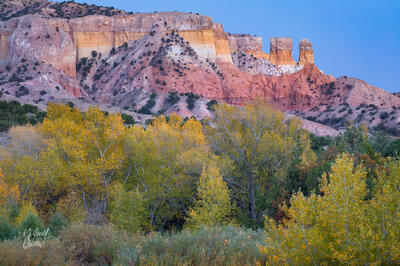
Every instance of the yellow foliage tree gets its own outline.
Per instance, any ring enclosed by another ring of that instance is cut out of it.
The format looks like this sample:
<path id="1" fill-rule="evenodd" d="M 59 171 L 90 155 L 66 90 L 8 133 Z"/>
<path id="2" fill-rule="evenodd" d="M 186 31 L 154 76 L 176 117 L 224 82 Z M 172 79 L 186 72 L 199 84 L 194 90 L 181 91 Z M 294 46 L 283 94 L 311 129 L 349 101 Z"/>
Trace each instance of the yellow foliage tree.
<path id="1" fill-rule="evenodd" d="M 190 210 L 186 222 L 186 227 L 190 229 L 198 229 L 201 225 L 210 226 L 233 224 L 234 220 L 232 217 L 232 208 L 228 188 L 221 175 L 219 170 L 216 165 L 216 161 L 209 160 L 207 164 L 204 167 L 199 182 L 197 191 L 198 195 L 198 199 L 195 203 L 193 209 Z"/>
<path id="2" fill-rule="evenodd" d="M 371 200 L 366 200 L 367 191 L 365 182 L 366 172 L 362 165 L 354 168 L 354 160 L 348 155 L 342 155 L 337 158 L 329 176 L 324 175 L 321 181 L 321 191 L 323 195 L 312 194 L 307 198 L 301 193 L 297 193 L 292 197 L 289 208 L 284 208 L 287 217 L 281 225 L 276 225 L 274 221 L 269 219 L 266 226 L 267 244 L 263 251 L 268 257 L 272 264 L 314 265 L 325 264 L 340 264 L 375 265 L 398 264 L 400 260 L 400 241 L 398 237 L 400 230 L 398 199 L 400 195 L 399 187 L 400 162 L 396 161 L 387 166 L 387 170 L 380 172 L 377 192 Z"/>
<path id="3" fill-rule="evenodd" d="M 12 200 L 17 201 L 19 198 L 19 190 L 17 185 L 8 185 L 5 180 L 4 176 L 0 168 L 0 207 L 2 208 L 6 205 L 9 200 Z"/>
<path id="4" fill-rule="evenodd" d="M 35 188 L 45 183 L 45 177 L 40 172 L 40 161 L 43 160 L 42 155 L 46 149 L 47 145 L 38 128 L 30 125 L 20 126 L 11 128 L 9 132 L 11 142 L 9 146 L 2 151 L 0 164 L 5 174 L 5 182 L 11 185 L 17 185 L 20 193 L 20 197 L 23 198 L 28 197 L 32 199 Z"/>
<path id="5" fill-rule="evenodd" d="M 377 263 L 375 264 L 387 265 L 400 264 L 400 209 L 399 205 L 400 193 L 400 161 L 394 160 L 389 162 L 385 165 L 385 169 L 378 173 L 378 181 L 376 187 L 376 192 L 369 205 L 367 211 L 369 222 L 371 226 L 365 235 L 365 241 L 368 245 L 367 252 L 368 260 Z"/>
<path id="6" fill-rule="evenodd" d="M 128 189 L 133 190 L 137 188 L 142 193 L 145 204 L 149 212 L 149 227 L 152 228 L 156 227 L 160 228 L 170 219 L 184 219 L 184 212 L 182 212 L 190 203 L 190 199 L 193 194 L 192 188 L 201 172 L 202 165 L 207 155 L 208 147 L 204 136 L 202 132 L 202 126 L 200 122 L 190 119 L 185 122 L 180 117 L 173 113 L 168 119 L 163 116 L 155 118 L 152 124 L 145 129 L 141 126 L 137 126 L 131 127 L 128 131 L 125 147 L 125 152 L 126 160 L 124 164 L 126 170 L 122 182 Z"/>
<path id="7" fill-rule="evenodd" d="M 87 221 L 91 223 L 102 223 L 106 212 L 109 187 L 116 178 L 123 161 L 123 146 L 125 133 L 125 129 L 120 115 L 106 114 L 102 112 L 96 107 L 90 107 L 88 111 L 82 114 L 79 110 L 63 105 L 49 104 L 47 111 L 47 117 L 43 122 L 41 129 L 42 133 L 49 143 L 49 150 L 53 152 L 63 165 L 64 172 L 64 176 L 68 176 L 69 186 L 80 194 L 87 216 Z"/>

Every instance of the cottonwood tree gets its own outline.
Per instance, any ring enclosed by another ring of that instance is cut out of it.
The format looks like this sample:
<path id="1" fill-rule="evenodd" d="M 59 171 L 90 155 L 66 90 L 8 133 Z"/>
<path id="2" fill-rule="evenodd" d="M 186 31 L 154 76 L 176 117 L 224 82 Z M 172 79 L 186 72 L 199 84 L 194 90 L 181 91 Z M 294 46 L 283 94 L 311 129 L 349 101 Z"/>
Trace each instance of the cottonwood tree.
<path id="1" fill-rule="evenodd" d="M 174 114 L 167 119 L 162 116 L 154 119 L 153 123 L 145 129 L 140 126 L 131 127 L 128 131 L 125 147 L 126 160 L 124 163 L 125 170 L 122 182 L 129 189 L 134 189 L 139 188 L 149 212 L 149 228 L 159 228 L 168 227 L 168 223 L 172 220 L 178 220 L 183 221 L 186 209 L 190 205 L 193 194 L 194 186 L 198 177 L 201 173 L 202 163 L 206 157 L 208 148 L 202 130 L 202 126 L 200 122 L 190 119 L 185 122 L 178 116 Z"/>
<path id="2" fill-rule="evenodd" d="M 281 225 L 271 219 L 267 219 L 266 227 L 267 245 L 263 250 L 271 263 L 280 264 L 308 265 L 333 264 L 368 265 L 372 264 L 383 265 L 392 265 L 400 263 L 400 241 L 398 236 L 400 232 L 400 223 L 398 218 L 400 214 L 398 197 L 400 196 L 400 182 L 398 177 L 400 173 L 400 162 L 396 160 L 387 164 L 385 169 L 379 172 L 376 191 L 370 200 L 364 199 L 368 192 L 365 181 L 367 171 L 363 165 L 354 166 L 354 160 L 348 155 L 339 155 L 328 177 L 325 173 L 321 180 L 321 195 L 313 193 L 307 197 L 300 192 L 294 195 L 290 202 L 290 207 L 285 207 L 286 218 Z"/>
<path id="3" fill-rule="evenodd" d="M 123 229 L 129 232 L 134 233 L 148 229 L 147 226 L 148 214 L 144 204 L 143 196 L 138 189 L 134 190 L 127 191 L 120 182 L 113 185 L 113 186 L 110 192 L 110 198 L 112 199 L 110 205 L 110 210 L 109 214 L 110 222 L 117 226 L 118 228 Z"/>
<path id="4" fill-rule="evenodd" d="M 42 135 L 39 128 L 29 125 L 21 126 L 12 127 L 9 131 L 9 135 L 11 139 L 10 145 L 6 148 L 2 149 L 0 156 L 4 172 L 6 173 L 5 178 L 6 183 L 17 185 L 20 194 L 19 197 L 22 198 L 26 197 L 38 184 L 36 173 L 32 170 L 38 167 L 38 163 L 43 159 L 43 154 L 47 148 L 47 144 Z"/>
<path id="5" fill-rule="evenodd" d="M 272 178 L 282 180 L 293 157 L 296 145 L 299 141 L 303 142 L 304 148 L 300 157 L 303 163 L 314 160 L 315 156 L 311 150 L 306 134 L 302 132 L 299 121 L 293 119 L 285 121 L 283 114 L 263 104 L 249 104 L 238 108 L 227 105 L 219 105 L 215 108 L 214 117 L 205 129 L 205 133 L 213 150 L 218 154 L 228 157 L 233 163 L 235 170 L 228 176 L 224 176 L 224 180 L 228 183 L 229 187 L 234 191 L 233 196 L 237 205 L 250 217 L 252 226 L 260 223 L 260 219 L 265 209 L 266 198 L 270 192 Z"/>
<path id="6" fill-rule="evenodd" d="M 5 216 L 7 216 L 7 205 L 11 202 L 15 202 L 19 200 L 20 193 L 17 185 L 11 185 L 7 184 L 0 168 L 0 215 Z"/>
<path id="7" fill-rule="evenodd" d="M 48 109 L 47 117 L 43 122 L 41 129 L 50 146 L 50 148 L 64 164 L 67 170 L 65 175 L 69 175 L 69 186 L 80 194 L 87 216 L 88 223 L 102 223 L 107 208 L 108 198 L 108 193 L 110 186 L 117 178 L 117 173 L 123 162 L 123 144 L 126 131 L 120 115 L 105 114 L 95 107 L 90 107 L 86 113 L 80 113 L 79 110 L 63 105 L 59 105 L 49 104 Z"/>
<path id="8" fill-rule="evenodd" d="M 57 201 L 60 196 L 66 193 L 68 174 L 65 169 L 64 164 L 54 152 L 40 130 L 40 126 L 33 126 L 27 125 L 25 126 L 19 126 L 11 128 L 9 132 L 11 139 L 11 144 L 2 150 L 0 164 L 4 171 L 5 175 L 5 182 L 10 185 L 18 187 L 19 195 L 19 199 L 23 201 L 32 201 L 37 209 L 42 214 L 47 213 L 53 204 Z"/>
<path id="9" fill-rule="evenodd" d="M 217 161 L 210 158 L 205 164 L 201 175 L 199 181 L 197 192 L 198 199 L 195 201 L 194 206 L 189 212 L 186 221 L 186 227 L 192 229 L 197 229 L 201 226 L 210 226 L 225 225 L 234 223 L 234 219 L 232 218 L 233 210 L 231 205 L 229 191 L 227 185 L 223 179 L 217 166 Z"/>

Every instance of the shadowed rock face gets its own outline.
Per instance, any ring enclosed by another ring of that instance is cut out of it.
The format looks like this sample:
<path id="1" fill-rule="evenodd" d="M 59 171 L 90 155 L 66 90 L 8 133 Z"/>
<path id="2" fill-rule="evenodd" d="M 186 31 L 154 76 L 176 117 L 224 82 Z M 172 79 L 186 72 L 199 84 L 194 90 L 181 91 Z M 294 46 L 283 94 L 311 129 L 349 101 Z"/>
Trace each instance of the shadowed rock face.
<path id="1" fill-rule="evenodd" d="M 175 112 L 185 116 L 193 115 L 200 119 L 210 115 L 206 104 L 211 99 L 239 105 L 258 100 L 268 102 L 283 110 L 339 127 L 338 117 L 343 120 L 352 118 L 361 123 L 368 122 L 375 125 L 382 122 L 386 125 L 398 127 L 397 122 L 400 118 L 400 99 L 380 89 L 354 79 L 341 78 L 337 80 L 323 73 L 314 64 L 312 43 L 304 38 L 299 44 L 299 63 L 292 59 L 292 40 L 288 38 L 270 38 L 270 55 L 262 51 L 262 38 L 245 34 L 227 34 L 221 24 L 214 23 L 211 17 L 191 13 L 169 12 L 142 14 L 131 14 L 113 9 L 72 3 L 54 3 L 46 1 L 23 1 L 13 2 L 14 8 L 0 14 L 3 21 L 0 21 L 0 90 L 6 100 L 16 99 L 41 104 L 61 99 L 81 98 L 87 101 L 137 111 L 145 108 L 148 112 L 169 114 Z M 390 120 L 382 120 L 378 112 L 373 111 L 361 113 L 356 108 L 362 104 L 379 106 L 383 112 L 390 113 Z M 311 127 L 316 123 L 302 123 Z M 195 99 L 195 104 L 187 104 Z M 325 130 L 315 132 L 330 132 Z"/>

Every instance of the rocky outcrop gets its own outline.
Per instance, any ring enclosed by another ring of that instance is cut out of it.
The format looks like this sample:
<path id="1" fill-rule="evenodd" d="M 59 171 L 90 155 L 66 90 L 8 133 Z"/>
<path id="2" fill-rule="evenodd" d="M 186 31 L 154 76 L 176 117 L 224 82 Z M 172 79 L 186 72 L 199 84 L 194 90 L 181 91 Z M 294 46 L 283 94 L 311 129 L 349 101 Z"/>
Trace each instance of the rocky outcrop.
<path id="1" fill-rule="evenodd" d="M 296 65 L 296 63 L 292 57 L 292 40 L 291 38 L 277 37 L 272 37 L 274 38 L 270 38 L 270 50 L 269 61 L 270 61 L 274 64 L 279 66 L 284 65 Z"/>
<path id="2" fill-rule="evenodd" d="M 298 63 L 301 65 L 303 65 L 309 63 L 314 63 L 313 47 L 311 42 L 310 41 L 306 39 L 302 39 L 299 44 L 299 59 Z"/>
<path id="3" fill-rule="evenodd" d="M 397 97 L 387 92 L 382 89 L 368 84 L 364 81 L 355 78 L 341 77 L 335 81 L 320 85 L 312 90 L 316 103 L 298 113 L 300 115 L 308 118 L 314 121 L 325 124 L 332 127 L 339 128 L 344 128 L 349 122 L 357 125 L 364 124 L 370 127 L 380 127 L 380 131 L 385 128 L 396 131 L 399 126 L 400 118 L 400 98 Z"/>
<path id="4" fill-rule="evenodd" d="M 262 43 L 262 38 L 257 36 L 252 36 L 248 34 L 229 34 L 229 46 L 232 54 L 241 54 L 243 53 L 251 56 L 252 55 L 257 58 L 260 58 L 268 61 L 270 57 L 267 53 L 263 52 Z"/>

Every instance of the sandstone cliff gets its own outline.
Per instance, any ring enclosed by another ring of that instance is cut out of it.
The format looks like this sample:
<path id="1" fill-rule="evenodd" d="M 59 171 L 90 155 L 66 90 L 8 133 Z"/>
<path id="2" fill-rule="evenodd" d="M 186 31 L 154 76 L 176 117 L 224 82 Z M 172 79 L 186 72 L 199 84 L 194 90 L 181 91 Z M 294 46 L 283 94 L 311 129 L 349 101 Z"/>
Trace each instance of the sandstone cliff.
<path id="1" fill-rule="evenodd" d="M 314 63 L 314 53 L 312 43 L 304 39 L 299 42 L 299 61 L 295 61 L 292 56 L 292 40 L 288 38 L 270 37 L 270 54 L 264 52 L 261 37 L 244 34 L 227 34 L 222 25 L 203 15 L 177 12 L 143 13 L 132 14 L 110 8 L 78 4 L 71 2 L 57 3 L 35 0 L 7 1 L 0 20 L 0 90 L 6 100 L 16 99 L 41 104 L 54 101 L 79 98 L 83 101 L 123 108 L 127 111 L 148 114 L 177 112 L 183 116 L 193 115 L 200 119 L 210 115 L 207 104 L 212 99 L 233 104 L 242 104 L 256 100 L 263 100 L 291 113 L 340 128 L 348 120 L 354 119 L 358 123 L 369 123 L 374 126 L 382 123 L 386 126 L 397 127 L 400 117 L 400 99 L 377 88 L 355 79 L 341 78 L 337 80 L 321 72 Z M 378 106 L 382 111 L 372 110 L 367 106 Z M 315 124 L 304 122 L 305 126 Z"/>

